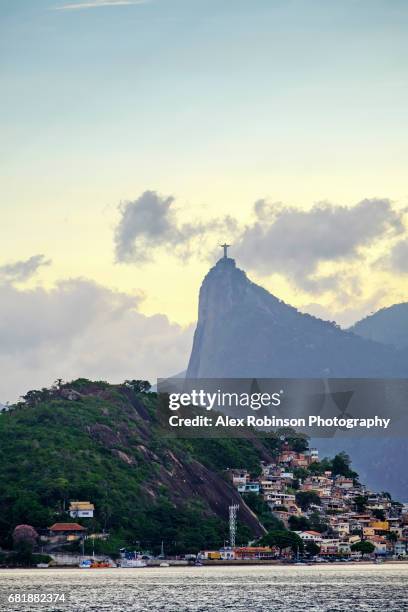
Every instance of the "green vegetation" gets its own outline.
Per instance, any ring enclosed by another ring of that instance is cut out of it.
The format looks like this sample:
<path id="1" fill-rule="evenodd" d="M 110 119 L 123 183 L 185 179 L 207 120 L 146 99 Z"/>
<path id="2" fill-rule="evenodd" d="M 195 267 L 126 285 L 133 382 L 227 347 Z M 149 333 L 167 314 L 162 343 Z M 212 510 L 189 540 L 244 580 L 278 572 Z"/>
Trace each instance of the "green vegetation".
<path id="1" fill-rule="evenodd" d="M 331 462 L 331 470 L 333 475 L 335 476 L 339 475 L 348 478 L 357 479 L 358 474 L 350 468 L 351 462 L 350 457 L 344 452 L 340 452 L 335 456 Z"/>
<path id="2" fill-rule="evenodd" d="M 300 491 L 296 493 L 296 502 L 300 507 L 304 511 L 308 510 L 311 505 L 321 505 L 321 501 L 320 497 L 316 491 Z"/>
<path id="3" fill-rule="evenodd" d="M 319 462 L 312 463 L 308 468 L 309 473 L 317 475 L 322 475 L 326 471 L 331 471 L 334 476 L 342 476 L 356 480 L 358 479 L 358 474 L 350 468 L 351 458 L 344 452 L 340 452 L 332 459 L 324 458 Z M 296 479 L 300 476 L 296 475 Z"/>
<path id="4" fill-rule="evenodd" d="M 48 564 L 53 560 L 49 555 L 41 554 L 34 554 L 29 550 L 27 551 L 20 551 L 8 553 L 0 553 L 0 567 L 34 567 L 40 563 L 44 563 Z"/>
<path id="5" fill-rule="evenodd" d="M 306 553 L 311 556 L 315 556 L 319 554 L 320 552 L 320 547 L 315 542 L 311 541 L 310 541 L 306 543 L 305 548 Z"/>
<path id="6" fill-rule="evenodd" d="M 291 515 L 289 518 L 289 525 L 291 530 L 294 531 L 303 531 L 310 530 L 311 526 L 310 522 L 306 516 L 301 516 Z"/>
<path id="7" fill-rule="evenodd" d="M 367 554 L 371 554 L 375 551 L 375 546 L 372 542 L 365 540 L 353 544 L 350 549 L 354 552 L 361 552 L 363 556 Z"/>
<path id="8" fill-rule="evenodd" d="M 228 469 L 246 469 L 254 476 L 259 476 L 261 460 L 274 461 L 286 445 L 300 453 L 308 449 L 307 439 L 290 429 L 261 438 L 252 430 L 245 430 L 240 438 L 174 438 L 163 432 L 157 394 L 151 392 L 148 381 L 128 380 L 120 385 L 111 385 L 103 381 L 94 382 L 81 378 L 66 385 L 59 379 L 51 389 L 31 390 L 12 410 L 0 414 L 0 547 L 15 551 L 2 562 L 26 565 L 34 564 L 33 545 L 23 527 L 31 526 L 41 535 L 54 522 L 79 522 L 87 528 L 89 535 L 104 532 L 104 538 L 87 538 L 84 551 L 116 556 L 122 547 L 160 552 L 162 541 L 167 554 L 177 554 L 221 547 L 228 536 L 227 510 L 232 498 L 237 495 L 226 475 Z M 322 532 L 328 529 L 317 511 L 308 517 L 291 517 L 288 531 L 260 495 L 244 494 L 238 523 L 237 544 L 244 544 L 262 531 L 255 516 L 267 531 L 261 542 L 302 553 L 304 544 L 293 531 L 311 529 Z M 328 470 L 344 476 L 356 478 L 347 455 L 341 453 L 332 459 L 294 470 L 295 480 L 300 481 L 312 474 L 321 474 Z M 68 513 L 70 500 L 89 500 L 96 506 L 93 519 L 72 519 Z M 321 502 L 315 491 L 294 491 L 297 503 L 304 511 Z M 65 550 L 79 553 L 79 543 L 66 545 Z M 363 509 L 366 498 L 356 501 Z"/>
<path id="9" fill-rule="evenodd" d="M 368 499 L 367 496 L 359 495 L 354 498 L 354 503 L 358 512 L 363 513 L 366 509 Z"/>
<path id="10" fill-rule="evenodd" d="M 379 521 L 385 521 L 385 519 L 386 519 L 384 510 L 378 509 L 373 509 L 372 512 L 373 516 Z"/>
<path id="11" fill-rule="evenodd" d="M 283 522 L 276 517 L 271 511 L 266 501 L 260 496 L 254 493 L 246 493 L 241 495 L 246 503 L 257 516 L 260 521 L 267 531 L 276 530 L 284 530 L 285 528 Z"/>
<path id="12" fill-rule="evenodd" d="M 167 438 L 162 435 L 157 414 L 157 394 L 146 392 L 150 385 L 145 381 L 130 380 L 121 385 L 110 385 L 103 381 L 93 382 L 82 378 L 67 384 L 57 381 L 52 388 L 28 392 L 22 401 L 8 412 L 0 414 L 0 547 L 12 549 L 12 531 L 18 523 L 31 525 L 40 533 L 56 521 L 77 521 L 88 528 L 88 533 L 107 531 L 111 536 L 106 540 L 95 541 L 95 551 L 112 553 L 123 545 L 158 551 L 162 541 L 168 554 L 222 546 L 228 532 L 227 509 L 231 499 L 231 486 L 225 480 L 224 469 L 247 467 L 256 475 L 262 458 L 276 454 L 282 443 L 277 437 L 258 439 L 253 432 L 245 439 L 183 439 Z M 72 519 L 68 513 L 69 500 L 91 500 L 95 505 L 95 517 L 91 519 Z M 245 543 L 253 533 L 244 521 L 238 524 L 237 543 Z M 280 524 L 264 507 L 256 509 L 261 519 L 266 521 L 267 529 Z M 214 490 L 218 496 L 210 503 Z"/>

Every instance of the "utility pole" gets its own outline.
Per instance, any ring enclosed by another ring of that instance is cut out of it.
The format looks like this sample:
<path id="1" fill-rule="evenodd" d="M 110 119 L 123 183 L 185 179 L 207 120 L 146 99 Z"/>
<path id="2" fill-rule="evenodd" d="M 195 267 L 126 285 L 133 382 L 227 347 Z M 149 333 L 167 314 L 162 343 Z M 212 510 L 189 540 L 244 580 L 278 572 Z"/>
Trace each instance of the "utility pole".
<path id="1" fill-rule="evenodd" d="M 232 504 L 229 508 L 229 531 L 230 535 L 229 539 L 230 541 L 230 545 L 233 549 L 235 547 L 236 529 L 236 519 L 237 513 L 239 509 L 239 505 L 237 504 Z"/>

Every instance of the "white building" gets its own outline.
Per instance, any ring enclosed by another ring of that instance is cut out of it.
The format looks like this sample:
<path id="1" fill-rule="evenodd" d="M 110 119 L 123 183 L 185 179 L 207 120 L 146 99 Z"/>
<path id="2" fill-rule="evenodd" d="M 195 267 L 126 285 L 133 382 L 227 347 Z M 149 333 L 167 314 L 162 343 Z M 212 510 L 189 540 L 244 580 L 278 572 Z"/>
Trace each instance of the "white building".
<path id="1" fill-rule="evenodd" d="M 286 493 L 271 491 L 265 492 L 264 498 L 267 502 L 276 504 L 277 505 L 282 505 L 295 504 L 296 499 L 295 495 Z"/>
<path id="2" fill-rule="evenodd" d="M 322 536 L 319 532 L 311 530 L 306 530 L 308 531 L 295 531 L 296 534 L 305 542 L 313 542 L 318 543 L 322 542 Z"/>
<path id="3" fill-rule="evenodd" d="M 71 501 L 69 508 L 69 513 L 72 518 L 92 518 L 94 514 L 94 505 L 88 501 Z"/>

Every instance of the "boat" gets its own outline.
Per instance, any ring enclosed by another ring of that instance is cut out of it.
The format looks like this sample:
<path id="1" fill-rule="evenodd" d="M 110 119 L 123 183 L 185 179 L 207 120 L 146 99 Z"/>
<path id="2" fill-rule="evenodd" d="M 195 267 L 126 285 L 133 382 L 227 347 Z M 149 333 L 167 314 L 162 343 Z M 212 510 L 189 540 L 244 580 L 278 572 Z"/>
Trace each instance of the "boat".
<path id="1" fill-rule="evenodd" d="M 138 558 L 122 558 L 119 563 L 119 567 L 124 568 L 142 568 L 147 567 L 147 563 L 145 560 Z"/>
<path id="2" fill-rule="evenodd" d="M 140 568 L 147 567 L 147 562 L 148 556 L 136 551 L 128 551 L 123 548 L 120 551 L 120 559 L 118 562 L 118 567 L 127 568 Z"/>
<path id="3" fill-rule="evenodd" d="M 160 567 L 170 567 L 170 564 L 167 562 L 161 562 L 159 566 Z"/>
<path id="4" fill-rule="evenodd" d="M 49 568 L 49 564 L 47 563 L 38 563 L 36 566 L 37 568 L 42 569 Z"/>
<path id="5" fill-rule="evenodd" d="M 81 569 L 99 569 L 116 567 L 116 565 L 110 560 L 105 560 L 101 561 L 93 559 L 85 559 L 80 562 L 79 567 Z"/>
<path id="6" fill-rule="evenodd" d="M 113 566 L 107 561 L 92 561 L 91 565 L 91 569 L 98 569 L 109 568 Z"/>

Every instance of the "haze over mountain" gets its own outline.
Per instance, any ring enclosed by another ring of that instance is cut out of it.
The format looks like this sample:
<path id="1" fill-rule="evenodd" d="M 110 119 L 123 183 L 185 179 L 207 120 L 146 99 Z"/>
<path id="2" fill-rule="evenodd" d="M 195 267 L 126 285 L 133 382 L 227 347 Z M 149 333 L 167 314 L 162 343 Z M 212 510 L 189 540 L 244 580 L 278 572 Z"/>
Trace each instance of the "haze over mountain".
<path id="1" fill-rule="evenodd" d="M 337 325 L 300 312 L 249 280 L 244 272 L 237 268 L 232 258 L 222 258 L 207 274 L 200 289 L 198 321 L 186 376 L 190 378 L 249 378 L 253 377 L 334 378 L 406 378 L 408 374 L 407 350 L 395 348 L 408 346 L 405 320 L 408 305 L 404 304 L 386 309 L 359 323 L 351 330 L 341 330 Z M 408 458 L 406 438 L 351 439 L 343 438 L 315 439 L 313 444 L 318 446 L 322 453 L 330 454 L 344 449 L 352 455 L 353 463 L 366 481 L 374 490 L 387 490 L 400 499 L 408 501 L 408 477 L 405 468 Z M 385 344 L 373 340 L 382 340 Z"/>
<path id="2" fill-rule="evenodd" d="M 384 308 L 366 317 L 355 324 L 349 330 L 364 338 L 401 348 L 408 348 L 408 302 L 393 305 L 387 308 Z"/>
<path id="3" fill-rule="evenodd" d="M 242 270 L 237 268 L 233 259 L 224 257 L 207 273 L 200 290 L 198 320 L 192 351 L 187 371 L 187 378 L 236 377 L 297 377 L 405 377 L 408 373 L 408 363 L 401 353 L 393 347 L 358 336 L 350 331 L 341 330 L 337 325 L 300 312 L 295 308 L 283 302 L 261 287 L 250 281 Z"/>

